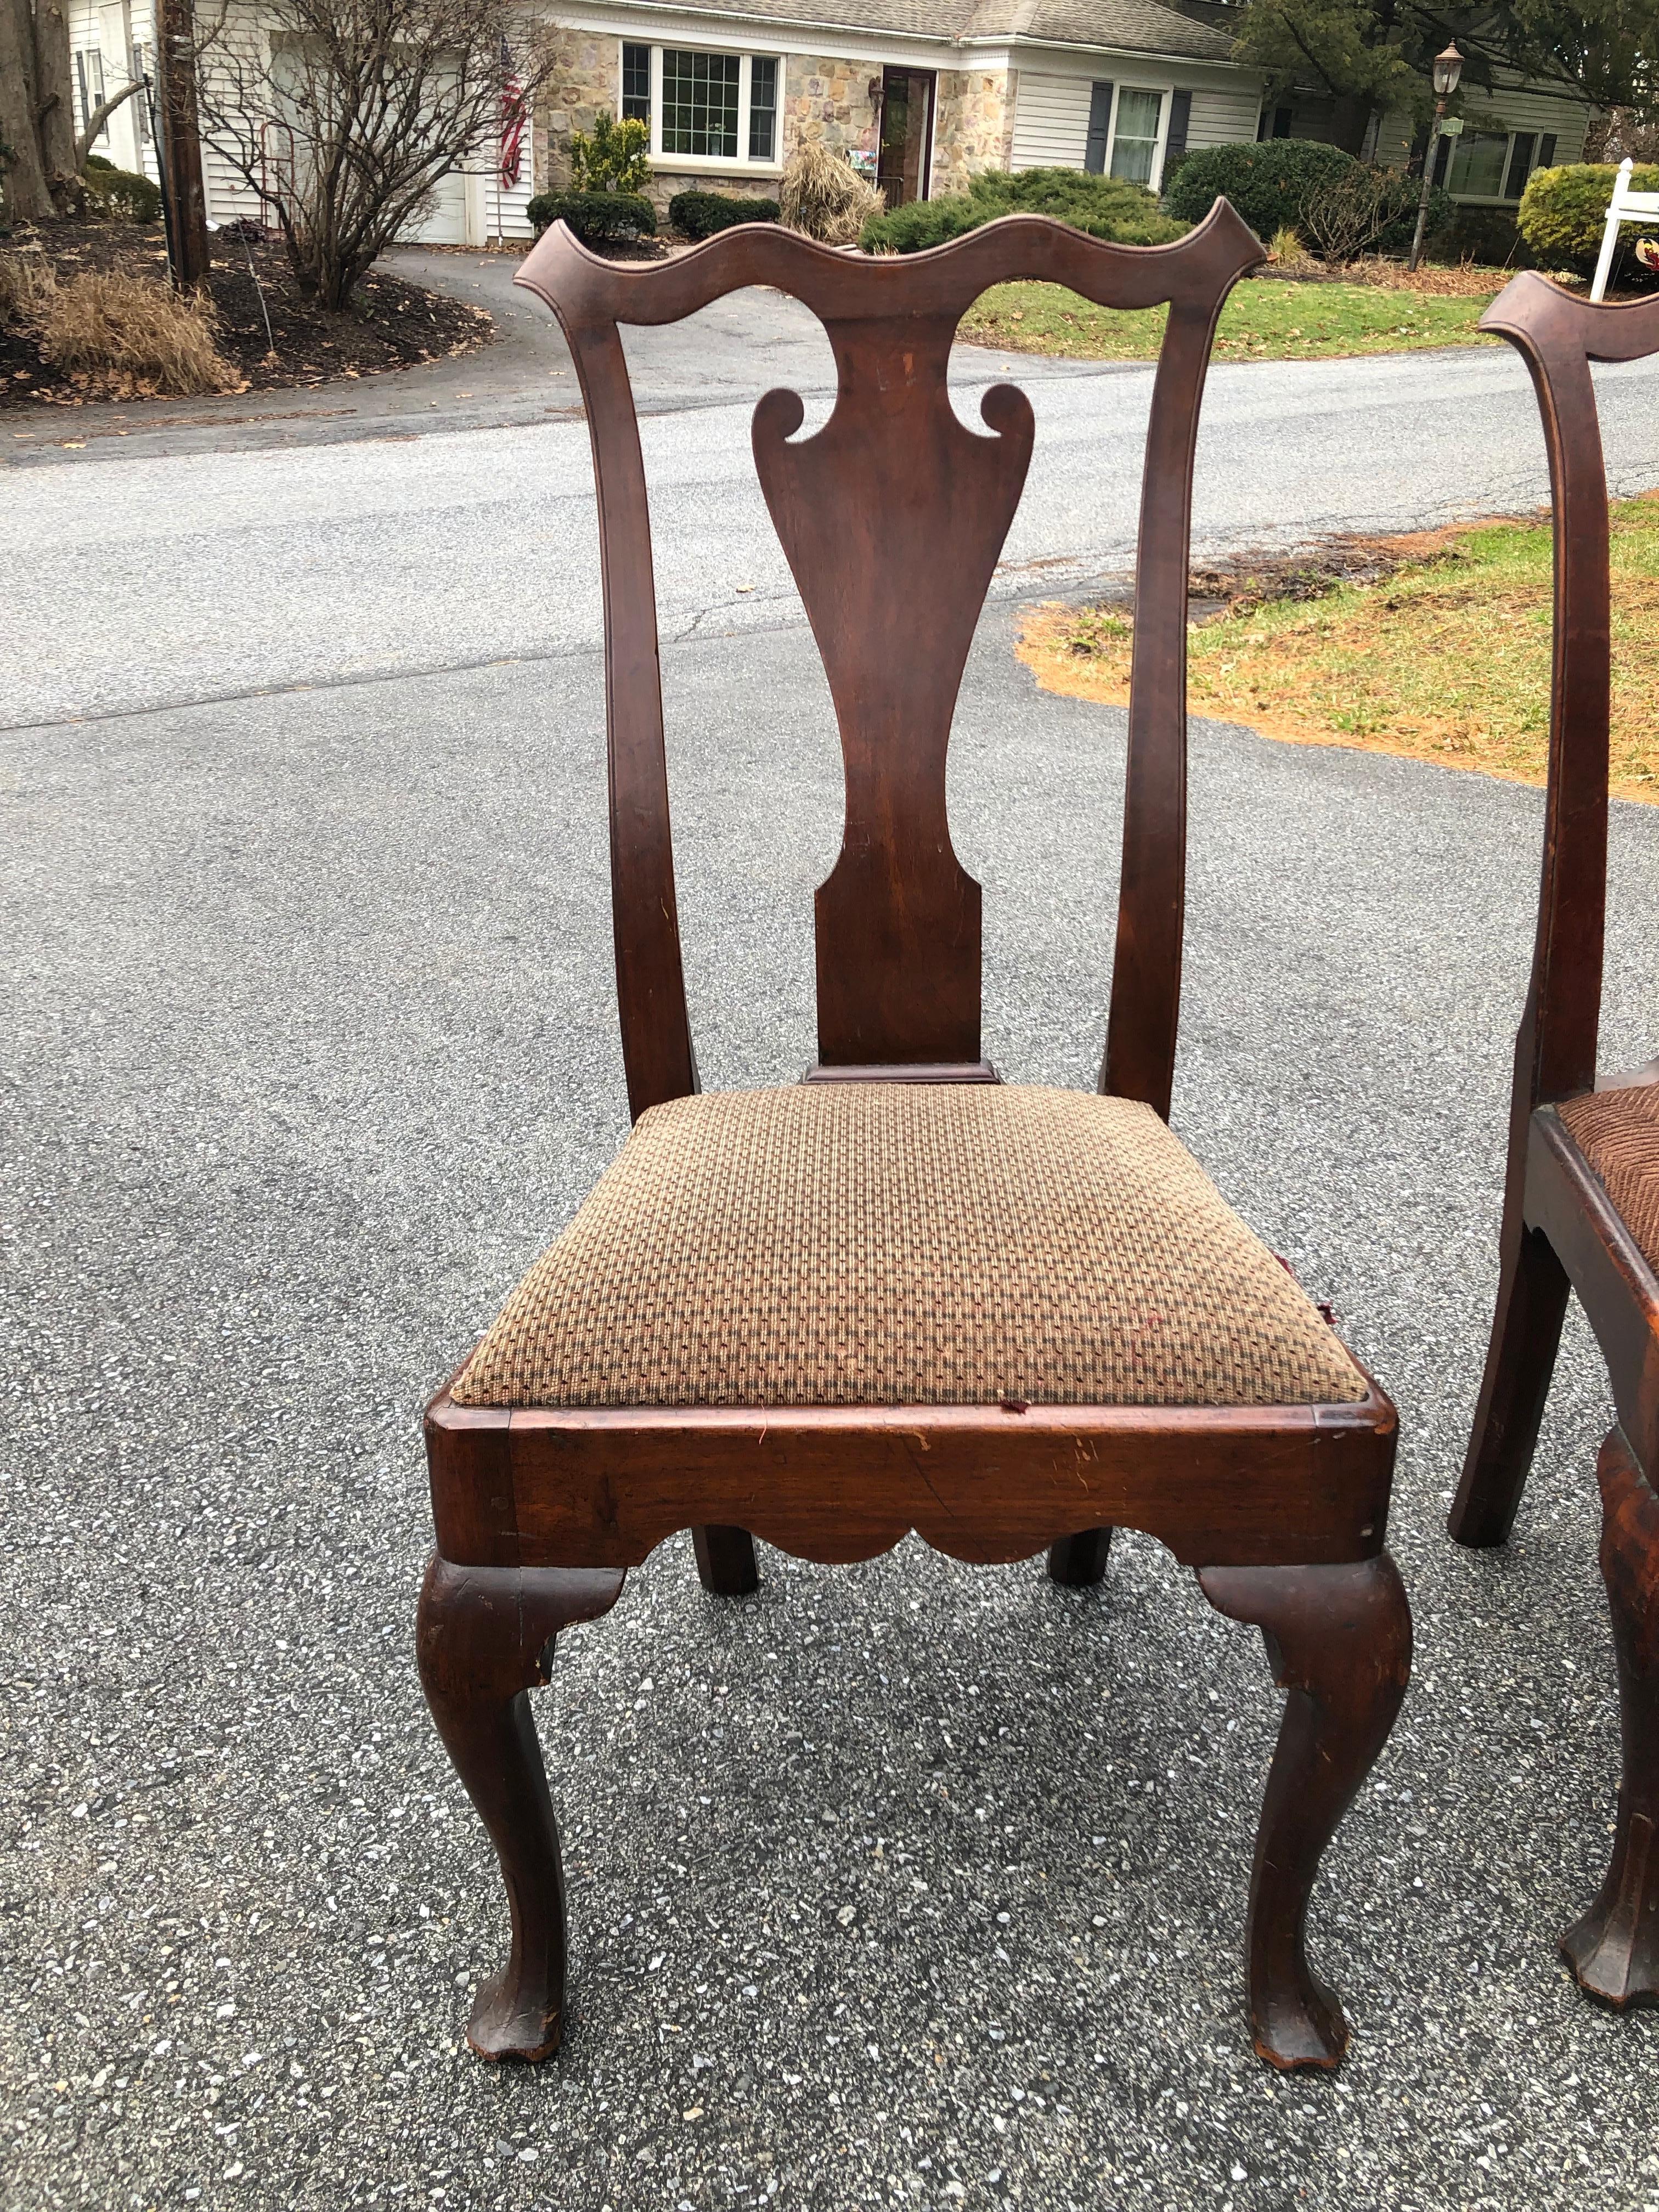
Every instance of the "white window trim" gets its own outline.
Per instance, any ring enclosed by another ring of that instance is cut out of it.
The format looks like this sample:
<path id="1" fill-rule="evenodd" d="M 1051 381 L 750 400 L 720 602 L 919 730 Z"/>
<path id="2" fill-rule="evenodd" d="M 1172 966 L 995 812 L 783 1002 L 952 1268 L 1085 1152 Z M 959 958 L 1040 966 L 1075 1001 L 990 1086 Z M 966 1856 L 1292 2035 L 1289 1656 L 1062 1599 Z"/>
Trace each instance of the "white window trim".
<path id="1" fill-rule="evenodd" d="M 1448 157 L 1446 189 L 1456 204 L 1510 210 L 1519 207 L 1519 198 L 1508 198 L 1501 190 L 1497 195 L 1452 192 L 1450 176 L 1461 138 L 1453 141 L 1453 153 Z M 1541 138 L 1548 133 L 1539 127 L 1529 132 L 1511 131 L 1508 133 L 1500 173 L 1500 183 L 1506 183 L 1512 166 L 1516 138 L 1530 136 L 1534 141 L 1532 159 L 1528 169 L 1528 180 L 1538 167 L 1537 150 Z M 1470 136 L 1498 136 L 1498 132 L 1475 132 Z M 1437 148 L 1433 160 L 1437 167 L 1438 156 Z"/>
<path id="2" fill-rule="evenodd" d="M 675 52 L 698 51 L 737 58 L 740 64 L 737 135 L 738 153 L 731 157 L 664 152 L 661 143 L 664 44 L 650 43 L 651 114 L 648 158 L 652 167 L 675 173 L 741 174 L 776 177 L 781 174 L 781 145 L 783 131 L 786 58 L 781 54 L 737 50 L 732 45 L 689 38 L 672 42 Z M 774 60 L 777 68 L 773 157 L 763 161 L 749 157 L 752 64 L 757 58 Z M 617 116 L 622 115 L 622 46 L 648 44 L 644 39 L 618 38 Z"/>
<path id="3" fill-rule="evenodd" d="M 1110 179 L 1116 143 L 1121 95 L 1126 91 L 1155 94 L 1160 96 L 1159 124 L 1147 188 L 1156 194 L 1160 189 L 1175 88 L 1171 82 L 1114 82 L 1111 116 L 1102 175 Z"/>

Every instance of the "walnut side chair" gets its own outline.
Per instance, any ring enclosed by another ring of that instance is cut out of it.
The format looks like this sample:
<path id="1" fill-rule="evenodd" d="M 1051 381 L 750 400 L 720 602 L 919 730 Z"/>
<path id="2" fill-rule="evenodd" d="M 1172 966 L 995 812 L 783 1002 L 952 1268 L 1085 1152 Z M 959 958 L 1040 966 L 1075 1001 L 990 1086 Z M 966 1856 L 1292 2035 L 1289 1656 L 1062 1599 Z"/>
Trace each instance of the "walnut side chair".
<path id="1" fill-rule="evenodd" d="M 1286 1704 L 1261 1815 L 1249 1911 L 1248 1985 L 1256 2048 L 1279 2068 L 1336 2066 L 1349 2037 L 1339 2000 L 1309 1969 L 1304 1926 L 1319 1858 L 1389 1735 L 1410 1670 L 1410 1612 L 1383 1541 L 1397 1428 L 1394 1407 L 1167 1128 L 1176 1039 L 1185 868 L 1185 633 L 1191 487 L 1200 392 L 1223 301 L 1262 249 L 1221 202 L 1187 238 L 1150 250 L 1104 244 L 1042 218 L 1011 217 L 912 258 L 849 257 L 772 226 L 735 228 L 665 266 L 611 266 L 555 225 L 519 275 L 557 314 L 574 355 L 591 428 L 603 552 L 615 962 L 633 1133 L 566 1231 L 534 1266 L 425 1418 L 437 1547 L 420 1599 L 418 1662 L 434 1722 L 499 1854 L 512 1921 L 507 1962 L 477 1994 L 468 2038 L 484 2057 L 543 2058 L 562 2038 L 567 1937 L 556 1828 L 526 1692 L 546 1680 L 554 1638 L 615 1605 L 629 1568 L 687 1528 L 705 1589 L 735 1596 L 756 1587 L 755 1537 L 819 1564 L 878 1557 L 911 1532 L 963 1563 L 1012 1563 L 1043 1551 L 1060 1583 L 1098 1582 L 1114 1525 L 1152 1533 L 1190 1567 L 1220 1613 L 1261 1626 Z M 993 386 L 972 431 L 952 411 L 945 377 L 957 321 L 986 287 L 1019 277 L 1058 282 L 1110 308 L 1170 307 L 1152 402 L 1142 501 L 1120 912 L 1106 1050 L 1097 1094 L 1005 1085 L 981 1054 L 980 887 L 957 862 L 945 818 L 945 750 L 967 652 L 1028 469 L 1035 417 L 1019 389 Z M 703 1097 L 689 1032 L 674 888 L 649 522 L 639 434 L 618 325 L 667 324 L 754 283 L 793 295 L 822 321 L 837 365 L 835 410 L 805 441 L 801 398 L 772 390 L 752 417 L 757 473 L 825 665 L 844 750 L 845 842 L 815 902 L 819 1060 L 799 1085 Z"/>
<path id="2" fill-rule="evenodd" d="M 1496 1316 L 1467 1461 L 1449 1523 L 1453 1537 L 1471 1547 L 1507 1540 L 1534 1455 L 1571 1288 L 1577 1292 L 1607 1363 L 1618 1420 L 1601 1447 L 1597 1472 L 1602 1509 L 1601 1565 L 1610 1606 L 1620 1694 L 1623 1775 L 1610 1869 L 1595 1905 L 1561 1939 L 1562 1952 L 1583 1990 L 1614 2006 L 1659 2002 L 1659 1061 L 1597 1079 L 1606 897 L 1609 763 L 1611 615 L 1607 492 L 1590 362 L 1633 361 L 1659 351 L 1659 301 L 1592 306 L 1529 272 L 1515 278 L 1481 319 L 1519 349 L 1530 370 L 1543 420 L 1553 495 L 1555 592 L 1551 720 L 1542 876 L 1531 981 L 1516 1044 Z"/>

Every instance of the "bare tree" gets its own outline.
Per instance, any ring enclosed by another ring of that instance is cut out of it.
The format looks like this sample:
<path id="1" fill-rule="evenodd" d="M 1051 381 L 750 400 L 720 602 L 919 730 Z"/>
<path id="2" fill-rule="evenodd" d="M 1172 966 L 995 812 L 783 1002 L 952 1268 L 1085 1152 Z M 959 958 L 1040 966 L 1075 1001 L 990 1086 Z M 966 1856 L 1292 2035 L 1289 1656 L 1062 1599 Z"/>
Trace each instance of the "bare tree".
<path id="1" fill-rule="evenodd" d="M 551 35 L 543 27 L 530 33 L 509 0 L 272 0 L 255 15 L 226 13 L 201 42 L 198 75 L 204 137 L 243 178 L 283 239 L 299 283 L 331 308 L 342 308 L 379 252 L 431 207 L 438 185 L 484 147 L 497 151 L 509 102 L 531 100 L 553 69 Z"/>
<path id="2" fill-rule="evenodd" d="M 14 216 L 38 222 L 77 209 L 81 198 L 79 182 L 88 154 L 110 114 L 142 88 L 137 82 L 128 83 L 100 102 L 77 135 L 72 100 L 70 49 L 66 0 L 0 0 L 0 139 L 7 145 L 6 196 Z"/>

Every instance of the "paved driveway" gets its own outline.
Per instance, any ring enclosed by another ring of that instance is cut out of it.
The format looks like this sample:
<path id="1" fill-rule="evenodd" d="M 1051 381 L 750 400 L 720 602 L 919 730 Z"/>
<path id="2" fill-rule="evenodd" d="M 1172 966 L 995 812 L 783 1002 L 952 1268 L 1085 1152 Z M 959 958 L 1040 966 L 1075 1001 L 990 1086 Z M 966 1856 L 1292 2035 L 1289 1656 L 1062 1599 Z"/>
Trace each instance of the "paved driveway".
<path id="1" fill-rule="evenodd" d="M 580 430 L 560 425 L 289 452 L 197 453 L 9 473 L 7 817 L 8 1368 L 0 2056 L 10 2136 L 4 2196 L 20 2206 L 721 2208 L 744 2203 L 1416 2209 L 1659 2203 L 1655 2021 L 1594 2012 L 1564 1982 L 1553 1940 L 1599 1879 L 1616 1776 L 1611 1653 L 1595 1569 L 1594 1446 L 1609 1417 L 1602 1370 L 1575 1322 L 1516 1542 L 1476 1559 L 1443 1537 L 1490 1306 L 1504 1099 L 1538 864 L 1537 793 L 1361 752 L 1284 748 L 1217 724 L 1195 731 L 1190 956 L 1176 1122 L 1227 1192 L 1344 1321 L 1403 1409 L 1394 1541 L 1418 1612 L 1418 1673 L 1390 1752 L 1331 1856 L 1313 1935 L 1358 2031 L 1340 2081 L 1272 2080 L 1248 2052 L 1238 1957 L 1252 1826 L 1278 1710 L 1255 1638 L 1216 1620 L 1157 1547 L 1125 1537 L 1099 1594 L 1055 1593 L 1036 1566 L 969 1571 L 921 1551 L 833 1571 L 766 1554 L 755 1600 L 707 1601 L 682 1540 L 653 1557 L 607 1622 L 571 1633 L 539 1709 L 573 1886 L 574 2010 L 565 2055 L 538 2072 L 485 2070 L 459 2047 L 471 1981 L 500 1935 L 489 1854 L 422 1712 L 410 1656 L 412 1600 L 428 1540 L 416 1409 L 620 1141 L 625 1122 L 610 983 L 598 659 Z M 823 681 L 738 480 L 741 414 L 726 400 L 651 427 L 672 618 L 665 657 L 694 1022 L 709 1085 L 787 1080 L 811 1054 L 810 894 L 835 848 L 841 781 Z M 988 1048 L 1018 1079 L 1087 1085 L 1100 1049 L 1119 830 L 1122 717 L 1037 694 L 1010 650 L 1023 573 L 988 616 L 965 686 L 951 767 L 957 842 L 986 888 Z M 1539 448 L 1517 374 L 1498 356 L 1217 375 L 1203 475 L 1206 532 L 1255 536 L 1536 497 Z M 1133 373 L 1043 381 L 1044 460 L 1013 560 L 1107 566 L 1126 543 Z M 1619 805 L 1607 1029 L 1610 1062 L 1652 1049 L 1659 813 Z M 1659 483 L 1648 384 L 1607 381 L 1619 474 Z"/>

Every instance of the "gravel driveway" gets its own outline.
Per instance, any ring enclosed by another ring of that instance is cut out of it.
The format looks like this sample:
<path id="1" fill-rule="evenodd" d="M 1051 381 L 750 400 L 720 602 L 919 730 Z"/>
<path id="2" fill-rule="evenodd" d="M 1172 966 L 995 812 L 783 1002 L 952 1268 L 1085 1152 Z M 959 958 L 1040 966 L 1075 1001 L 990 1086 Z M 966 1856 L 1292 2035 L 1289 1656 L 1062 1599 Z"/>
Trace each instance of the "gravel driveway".
<path id="1" fill-rule="evenodd" d="M 1316 1892 L 1312 1942 L 1357 2026 L 1340 2078 L 1276 2080 L 1249 2055 L 1239 1957 L 1251 1834 L 1279 1707 L 1255 1636 L 1220 1621 L 1150 1540 L 1121 1538 L 1100 1592 L 1056 1592 L 1039 1567 L 965 1570 L 911 1545 L 872 1565 L 826 1571 L 765 1552 L 755 1599 L 708 1601 L 681 1539 L 653 1555 L 607 1621 L 570 1633 L 538 1709 L 572 1884 L 573 2019 L 556 2064 L 491 2072 L 460 2046 L 469 1992 L 502 1919 L 491 1856 L 424 1715 L 411 1660 L 413 1599 L 428 1541 L 417 1408 L 619 1144 L 626 1121 L 611 988 L 595 586 L 577 425 L 308 450 L 161 453 L 7 475 L 11 729 L 6 735 L 9 1178 L 0 1964 L 9 2206 L 720 2208 L 762 2203 L 1284 2208 L 1659 2206 L 1659 2021 L 1594 2011 L 1567 1984 L 1553 1941 L 1599 1881 L 1617 1777 L 1612 1653 L 1595 1564 L 1594 1449 L 1610 1417 L 1602 1369 L 1574 1321 L 1516 1541 L 1477 1558 L 1443 1534 L 1491 1310 L 1503 1121 L 1539 860 L 1539 794 L 1421 764 L 1196 726 L 1188 978 L 1176 1122 L 1229 1194 L 1344 1322 L 1403 1411 L 1393 1540 L 1418 1617 L 1417 1674 L 1397 1731 Z M 740 414 L 729 399 L 649 426 L 664 528 L 670 733 L 694 1023 L 708 1085 L 788 1080 L 811 1055 L 810 895 L 836 847 L 841 782 L 824 684 L 736 470 Z M 951 773 L 957 847 L 986 889 L 987 1049 L 1017 1079 L 1089 1085 L 1102 1037 L 1119 830 L 1123 717 L 1038 693 L 1010 651 L 1018 594 L 1109 565 L 1124 545 L 1137 372 L 1038 380 L 1045 459 L 964 685 Z M 1215 541 L 1535 500 L 1542 460 L 1522 375 L 1503 355 L 1218 373 L 1200 472 L 1205 532 Z M 1659 811 L 1617 805 L 1605 1054 L 1613 1066 L 1653 1049 Z M 1659 483 L 1651 378 L 1606 380 L 1620 480 Z"/>

